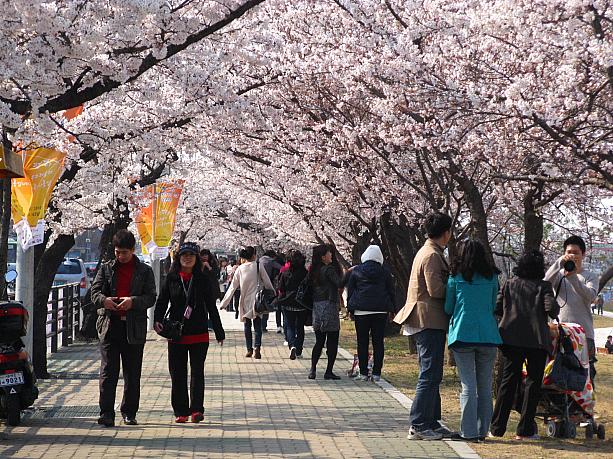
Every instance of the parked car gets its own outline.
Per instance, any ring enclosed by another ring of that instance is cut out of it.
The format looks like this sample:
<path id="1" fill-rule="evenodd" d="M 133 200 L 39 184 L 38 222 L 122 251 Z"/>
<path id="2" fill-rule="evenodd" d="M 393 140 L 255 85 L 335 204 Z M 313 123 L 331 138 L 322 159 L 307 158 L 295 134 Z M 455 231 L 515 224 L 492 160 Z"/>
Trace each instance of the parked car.
<path id="1" fill-rule="evenodd" d="M 90 282 L 93 282 L 96 273 L 96 269 L 98 265 L 98 262 L 84 262 L 85 267 L 89 278 Z"/>
<path id="2" fill-rule="evenodd" d="M 56 273 L 53 284 L 55 286 L 63 285 L 73 283 L 80 283 L 80 296 L 84 297 L 91 284 L 84 262 L 78 258 L 66 258 L 59 267 Z"/>

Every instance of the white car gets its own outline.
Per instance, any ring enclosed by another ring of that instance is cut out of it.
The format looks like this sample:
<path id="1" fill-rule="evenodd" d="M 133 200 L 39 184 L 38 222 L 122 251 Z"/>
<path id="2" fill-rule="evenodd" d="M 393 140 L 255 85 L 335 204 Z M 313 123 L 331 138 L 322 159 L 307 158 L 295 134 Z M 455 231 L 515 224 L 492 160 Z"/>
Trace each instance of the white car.
<path id="1" fill-rule="evenodd" d="M 74 283 L 79 283 L 80 291 L 80 296 L 84 297 L 91 284 L 84 262 L 79 258 L 66 258 L 58 269 L 54 279 L 53 285 L 57 286 Z"/>

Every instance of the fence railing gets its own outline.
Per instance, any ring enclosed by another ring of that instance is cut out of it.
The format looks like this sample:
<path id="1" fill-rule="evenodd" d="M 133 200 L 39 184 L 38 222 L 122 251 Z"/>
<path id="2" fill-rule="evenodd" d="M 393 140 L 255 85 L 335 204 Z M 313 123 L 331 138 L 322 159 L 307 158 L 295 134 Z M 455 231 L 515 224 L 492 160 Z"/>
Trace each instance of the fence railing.
<path id="1" fill-rule="evenodd" d="M 58 340 L 62 347 L 73 343 L 80 326 L 80 287 L 79 283 L 75 283 L 52 287 L 47 305 L 47 320 L 46 324 L 47 350 L 52 353 L 57 352 L 58 348 Z"/>

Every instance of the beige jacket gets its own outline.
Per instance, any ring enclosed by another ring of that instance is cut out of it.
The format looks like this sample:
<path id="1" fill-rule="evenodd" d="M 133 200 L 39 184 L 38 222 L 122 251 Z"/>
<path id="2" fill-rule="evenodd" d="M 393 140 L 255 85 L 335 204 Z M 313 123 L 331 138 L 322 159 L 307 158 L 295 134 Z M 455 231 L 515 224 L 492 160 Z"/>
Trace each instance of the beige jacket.
<path id="1" fill-rule="evenodd" d="M 256 262 L 247 262 L 240 265 L 236 270 L 233 275 L 232 281 L 220 305 L 220 309 L 226 309 L 232 299 L 236 289 L 240 289 L 239 312 L 239 316 L 242 323 L 245 318 L 252 319 L 258 316 L 254 310 L 258 283 Z M 263 287 L 274 291 L 274 288 L 263 266 L 260 264 L 259 269 L 260 283 Z"/>
<path id="2" fill-rule="evenodd" d="M 417 253 L 413 262 L 409 281 L 407 297 L 405 305 L 394 318 L 394 322 L 401 324 L 407 324 L 414 328 L 442 329 L 447 331 L 449 318 L 444 311 L 444 304 L 449 268 L 444 256 L 443 249 L 431 240 L 429 238 L 424 245 Z"/>

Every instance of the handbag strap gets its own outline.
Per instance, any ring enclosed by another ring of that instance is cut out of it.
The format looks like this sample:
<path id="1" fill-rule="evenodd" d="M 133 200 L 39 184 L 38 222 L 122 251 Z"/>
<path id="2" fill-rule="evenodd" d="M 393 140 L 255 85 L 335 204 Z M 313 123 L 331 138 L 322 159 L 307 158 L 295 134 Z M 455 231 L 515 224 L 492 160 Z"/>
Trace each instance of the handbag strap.
<path id="1" fill-rule="evenodd" d="M 257 291 L 259 291 L 261 287 L 260 281 L 259 266 L 259 261 L 256 261 L 256 268 L 257 286 Z"/>

